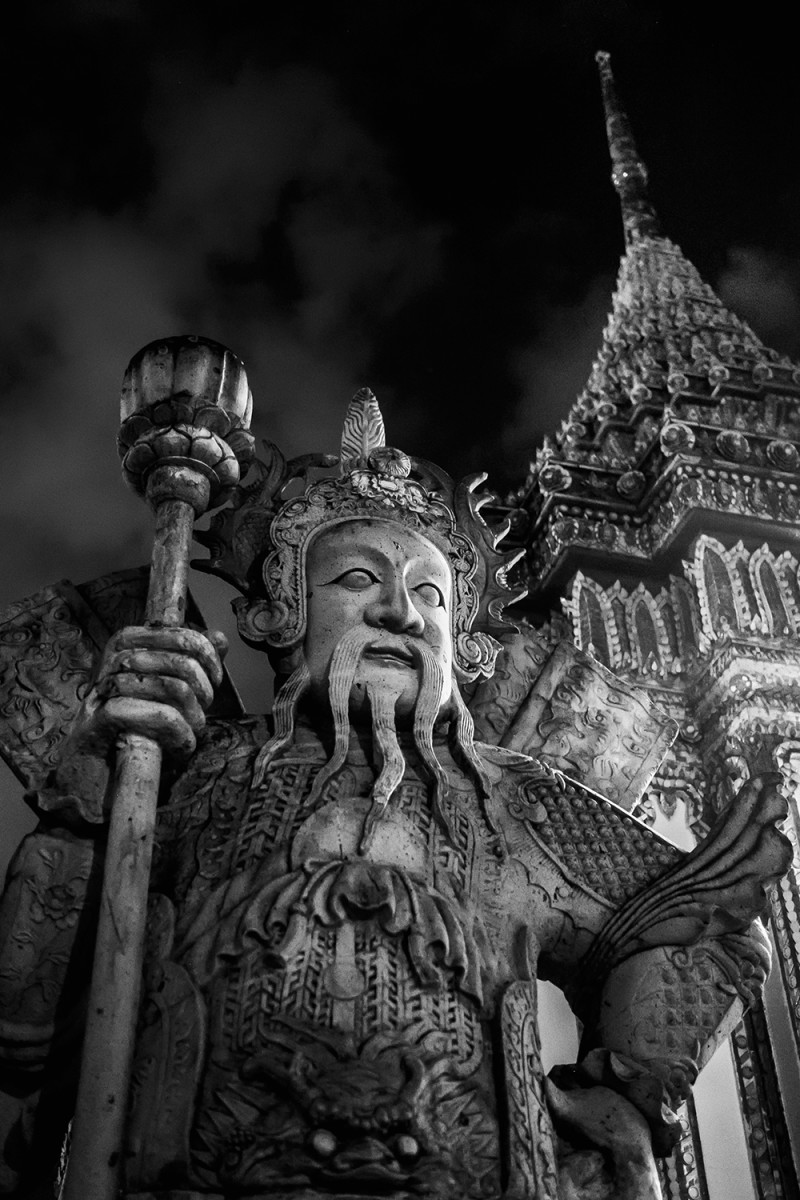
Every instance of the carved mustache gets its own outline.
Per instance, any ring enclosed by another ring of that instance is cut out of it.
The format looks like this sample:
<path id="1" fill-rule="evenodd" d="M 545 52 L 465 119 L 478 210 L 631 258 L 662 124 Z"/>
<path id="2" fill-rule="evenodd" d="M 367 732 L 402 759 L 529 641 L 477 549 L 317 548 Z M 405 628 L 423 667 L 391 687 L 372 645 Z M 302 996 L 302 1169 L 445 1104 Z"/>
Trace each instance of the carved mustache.
<path id="1" fill-rule="evenodd" d="M 406 665 L 417 666 L 421 664 L 422 658 L 419 647 L 412 643 L 408 644 L 404 642 L 390 641 L 381 639 L 364 647 L 361 654 L 361 658 L 385 658 L 396 659 Z"/>

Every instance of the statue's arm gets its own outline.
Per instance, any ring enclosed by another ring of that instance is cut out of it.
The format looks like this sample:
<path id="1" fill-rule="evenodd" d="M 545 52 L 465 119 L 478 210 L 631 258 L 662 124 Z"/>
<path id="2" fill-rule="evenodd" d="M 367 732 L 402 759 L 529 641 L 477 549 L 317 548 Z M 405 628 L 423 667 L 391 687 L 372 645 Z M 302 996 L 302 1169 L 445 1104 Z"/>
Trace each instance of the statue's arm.
<path id="1" fill-rule="evenodd" d="M 556 1073 L 555 1082 L 561 1088 L 607 1086 L 634 1104 L 649 1122 L 656 1152 L 667 1153 L 678 1134 L 676 1110 L 689 1094 L 699 1071 L 761 992 L 770 965 L 770 946 L 762 919 L 767 907 L 767 888 L 785 872 L 791 859 L 791 845 L 778 828 L 787 813 L 778 775 L 749 780 L 721 821 L 701 844 L 604 921 L 593 940 L 564 982 L 566 993 L 584 1025 L 579 1065 Z"/>
<path id="2" fill-rule="evenodd" d="M 769 966 L 769 946 L 761 918 L 767 907 L 766 889 L 788 868 L 792 847 L 778 829 L 787 812 L 776 775 L 754 779 L 744 787 L 718 825 L 692 853 L 669 852 L 655 839 L 650 849 L 638 826 L 625 833 L 628 818 L 595 804 L 597 823 L 590 822 L 591 806 L 566 789 L 562 797 L 529 770 L 530 779 L 495 810 L 510 850 L 507 907 L 513 927 L 527 932 L 515 944 L 526 949 L 517 965 L 521 977 L 549 979 L 564 991 L 583 1028 L 577 1063 L 553 1069 L 546 1083 L 548 1108 L 559 1138 L 559 1170 L 565 1191 L 578 1186 L 586 1167 L 585 1147 L 593 1147 L 598 1172 L 612 1171 L 606 1183 L 617 1200 L 640 1200 L 661 1195 L 653 1154 L 668 1154 L 679 1134 L 677 1111 L 701 1068 L 758 994 Z M 647 851 L 651 881 L 632 891 L 628 856 Z M 629 898 L 615 901 L 614 871 Z M 586 869 L 589 842 L 598 858 L 595 871 Z M 578 853 L 575 837 L 587 845 Z"/>
<path id="3" fill-rule="evenodd" d="M 656 1153 L 668 1154 L 679 1135 L 677 1111 L 690 1094 L 698 1074 L 760 993 L 769 967 L 770 945 L 762 925 L 757 921 L 746 932 L 701 939 L 690 945 L 677 944 L 654 947 L 630 956 L 611 969 L 595 996 L 583 999 L 586 1018 L 577 1068 L 556 1073 L 555 1080 L 561 1087 L 606 1085 L 632 1102 L 648 1120 Z"/>
<path id="4" fill-rule="evenodd" d="M 102 854 L 101 840 L 79 819 L 58 820 L 54 795 L 49 794 L 49 810 L 37 828 L 23 840 L 10 865 L 0 905 L 0 1195 L 31 1195 L 39 1181 L 53 1176 L 74 1096 L 87 987 L 90 973 Z"/>
<path id="5" fill-rule="evenodd" d="M 40 813 L 40 826 L 25 838 L 11 864 L 0 906 L 0 1195 L 32 1196 L 52 1178 L 74 1101 L 101 886 L 102 858 L 110 796 L 109 783 L 116 741 L 121 734 L 136 733 L 154 738 L 175 762 L 191 753 L 204 722 L 204 713 L 221 678 L 221 635 L 207 636 L 189 629 L 165 630 L 129 627 L 110 639 L 95 680 L 86 694 L 64 745 L 58 766 L 30 801 Z"/>

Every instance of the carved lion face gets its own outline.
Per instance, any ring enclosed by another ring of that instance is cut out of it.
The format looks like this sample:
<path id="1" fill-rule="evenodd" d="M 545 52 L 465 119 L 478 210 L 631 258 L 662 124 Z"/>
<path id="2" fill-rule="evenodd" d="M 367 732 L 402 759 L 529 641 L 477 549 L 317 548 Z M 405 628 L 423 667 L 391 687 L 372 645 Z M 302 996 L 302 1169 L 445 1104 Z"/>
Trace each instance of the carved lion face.
<path id="1" fill-rule="evenodd" d="M 387 521 L 365 519 L 350 521 L 322 531 L 309 546 L 306 568 L 307 589 L 307 625 L 304 650 L 316 699 L 326 698 L 332 654 L 344 634 L 359 626 L 374 632 L 359 662 L 351 693 L 351 709 L 354 715 L 365 708 L 367 688 L 388 688 L 397 695 L 396 715 L 403 717 L 412 711 L 419 693 L 419 656 L 413 652 L 415 644 L 423 643 L 441 668 L 445 682 L 441 705 L 448 703 L 452 690 L 453 646 L 451 628 L 453 586 L 450 566 L 441 551 L 424 536 L 407 527 Z"/>

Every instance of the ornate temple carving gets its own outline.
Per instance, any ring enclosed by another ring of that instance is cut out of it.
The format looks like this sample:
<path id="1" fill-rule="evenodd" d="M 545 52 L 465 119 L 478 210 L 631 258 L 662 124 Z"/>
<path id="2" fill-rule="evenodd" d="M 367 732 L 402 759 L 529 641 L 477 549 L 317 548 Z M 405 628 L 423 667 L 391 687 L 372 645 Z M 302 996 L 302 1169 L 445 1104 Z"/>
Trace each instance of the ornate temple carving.
<path id="1" fill-rule="evenodd" d="M 130 1200 L 323 1200 L 327 1197 L 459 1200 L 697 1200 L 707 1188 L 691 1088 L 710 1057 L 730 1036 L 759 1196 L 794 1195 L 790 1142 L 761 995 L 773 952 L 800 1039 L 796 782 L 800 760 L 796 679 L 800 585 L 790 535 L 797 511 L 799 369 L 761 345 L 661 234 L 629 127 L 601 55 L 610 146 L 628 246 L 602 347 L 587 387 L 517 493 L 500 505 L 475 476 L 458 484 L 434 465 L 388 446 L 373 393 L 357 392 L 346 415 L 341 453 L 287 460 L 271 445 L 237 487 L 234 449 L 250 451 L 241 420 L 250 398 L 238 359 L 203 339 L 167 339 L 140 352 L 126 376 L 122 446 L 129 480 L 147 492 L 158 461 L 180 469 L 197 456 L 229 498 L 203 535 L 208 569 L 234 585 L 240 635 L 269 658 L 277 683 L 273 714 L 244 714 L 219 659 L 221 647 L 190 603 L 185 626 L 154 621 L 145 571 L 76 586 L 63 582 L 13 606 L 0 621 L 0 750 L 24 782 L 40 822 L 14 858 L 0 910 L 0 1194 L 52 1196 L 76 1099 L 81 1043 L 99 1012 L 89 982 L 93 941 L 123 936 L 102 921 L 115 881 L 102 873 L 119 740 L 154 740 L 164 753 L 147 902 L 121 1142 L 101 1166 L 110 1192 Z M 577 1060 L 543 1070 L 538 981 L 561 988 L 582 1029 Z M 682 805 L 697 843 L 686 852 L 650 827 Z M 65 1186 L 85 1167 L 73 1145 Z"/>
<path id="2" fill-rule="evenodd" d="M 600 67 L 614 182 L 621 204 L 626 243 L 603 341 L 587 383 L 561 427 L 545 441 L 524 485 L 496 509 L 511 519 L 512 537 L 526 546 L 527 603 L 545 618 L 562 605 L 576 642 L 677 722 L 679 732 L 633 811 L 647 821 L 683 812 L 694 837 L 703 838 L 722 812 L 733 818 L 740 785 L 770 762 L 779 764 L 792 797 L 797 786 L 793 764 L 797 741 L 800 614 L 796 530 L 800 482 L 800 366 L 763 344 L 751 328 L 726 307 L 663 230 L 647 191 L 647 175 L 616 93 L 607 56 L 600 56 Z M 791 1141 L 792 1119 L 784 1112 L 768 1021 L 757 1007 L 731 1040 L 756 1196 L 799 1195 L 800 1144 Z M 797 1061 L 800 1038 L 797 968 L 800 937 L 797 902 L 800 866 L 795 862 L 773 898 L 771 927 L 795 1049 L 782 1049 Z M 684 1139 L 662 1182 L 670 1197 L 707 1195 L 696 1123 L 687 1111 Z M 785 831 L 796 847 L 798 832 L 795 798 Z M 689 1158 L 700 1175 L 685 1170 Z"/>

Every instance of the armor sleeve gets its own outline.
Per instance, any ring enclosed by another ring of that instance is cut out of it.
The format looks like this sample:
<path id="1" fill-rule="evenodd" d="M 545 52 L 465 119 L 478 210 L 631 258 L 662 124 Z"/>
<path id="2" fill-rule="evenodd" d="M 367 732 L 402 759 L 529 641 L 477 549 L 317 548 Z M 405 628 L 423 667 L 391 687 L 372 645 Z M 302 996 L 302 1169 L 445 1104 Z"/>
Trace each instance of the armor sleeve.
<path id="1" fill-rule="evenodd" d="M 768 905 L 767 889 L 785 872 L 791 859 L 791 845 L 778 828 L 787 813 L 778 775 L 765 775 L 748 781 L 723 817 L 698 846 L 623 905 L 601 927 L 565 991 L 584 1025 L 579 1072 L 591 1083 L 603 1082 L 633 1101 L 650 1121 L 656 1150 L 667 1154 L 674 1139 L 677 1107 L 688 1096 L 697 1075 L 717 1047 L 760 994 L 770 966 L 770 945 L 762 920 Z"/>
<path id="2" fill-rule="evenodd" d="M 86 992 L 90 978 L 100 872 L 98 847 L 93 838 L 42 823 L 24 839 L 10 864 L 0 909 L 0 1195 L 29 1195 L 44 1179 L 53 1178 L 73 1103 L 78 1070 Z"/>
<path id="3" fill-rule="evenodd" d="M 759 994 L 769 968 L 770 946 L 760 919 L 767 909 L 767 889 L 785 872 L 791 859 L 791 846 L 778 828 L 787 815 L 778 775 L 765 775 L 748 781 L 707 837 L 690 853 L 677 849 L 612 803 L 562 780 L 561 787 L 530 759 L 527 770 L 510 760 L 495 810 L 517 872 L 510 905 L 528 930 L 529 972 L 554 981 L 563 991 L 584 1028 L 578 1066 L 557 1068 L 553 1078 L 559 1088 L 606 1086 L 632 1101 L 649 1122 L 657 1153 L 668 1153 L 676 1137 L 676 1109 L 688 1094 L 701 1067 Z"/>

